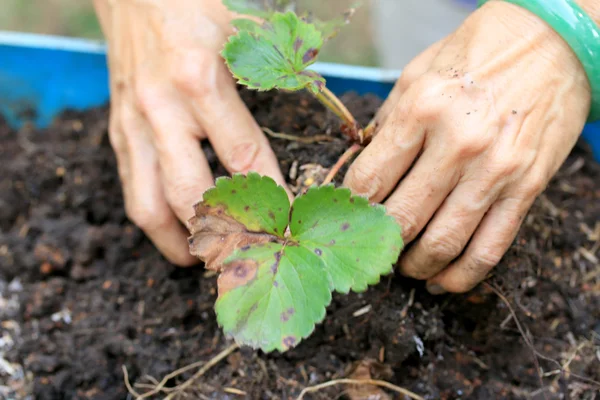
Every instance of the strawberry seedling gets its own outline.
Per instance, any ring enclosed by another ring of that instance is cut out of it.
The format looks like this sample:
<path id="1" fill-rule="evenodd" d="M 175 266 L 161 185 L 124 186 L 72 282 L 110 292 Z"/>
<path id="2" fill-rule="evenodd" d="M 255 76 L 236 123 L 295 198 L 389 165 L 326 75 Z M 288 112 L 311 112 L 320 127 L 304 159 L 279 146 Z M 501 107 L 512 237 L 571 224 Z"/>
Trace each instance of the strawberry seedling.
<path id="1" fill-rule="evenodd" d="M 352 195 L 349 189 L 335 187 L 328 183 L 310 188 L 290 202 L 285 190 L 270 178 L 251 172 L 246 175 L 235 174 L 232 178 L 218 178 L 215 187 L 204 193 L 202 201 L 195 205 L 195 216 L 188 221 L 190 252 L 206 263 L 207 269 L 218 271 L 218 296 L 215 307 L 218 322 L 227 336 L 232 336 L 238 343 L 269 352 L 274 350 L 287 351 L 313 332 L 315 325 L 323 320 L 333 291 L 344 293 L 365 291 L 369 285 L 378 283 L 381 276 L 390 273 L 402 249 L 401 228 L 382 206 L 370 204 L 366 198 Z M 244 85 L 255 90 L 296 90 L 307 89 L 329 108 L 341 117 L 354 142 L 349 151 L 361 148 L 364 133 L 339 100 L 325 88 L 325 80 L 315 72 L 305 69 L 314 62 L 324 40 L 335 34 L 346 18 L 325 22 L 298 16 L 285 1 L 272 0 L 271 8 L 258 7 L 262 2 L 224 0 L 232 10 L 260 18 L 262 22 L 249 19 L 238 19 L 233 22 L 238 32 L 231 37 L 223 52 L 225 60 L 234 76 Z"/>

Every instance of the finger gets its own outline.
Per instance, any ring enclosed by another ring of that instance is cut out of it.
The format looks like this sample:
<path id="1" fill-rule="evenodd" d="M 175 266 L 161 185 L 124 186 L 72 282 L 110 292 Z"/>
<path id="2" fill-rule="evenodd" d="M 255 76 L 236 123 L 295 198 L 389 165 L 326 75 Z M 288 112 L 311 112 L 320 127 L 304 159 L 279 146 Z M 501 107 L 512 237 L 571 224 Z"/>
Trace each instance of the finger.
<path id="1" fill-rule="evenodd" d="M 436 275 L 427 282 L 427 288 L 433 294 L 440 294 L 446 292 L 452 292 L 459 293 L 468 291 L 484 279 L 492 268 L 497 265 L 512 243 L 533 200 L 528 201 L 514 198 L 506 198 L 495 203 L 484 218 L 463 255 L 454 263 Z"/>
<path id="2" fill-rule="evenodd" d="M 187 232 L 178 220 L 168 204 L 164 194 L 159 174 L 158 162 L 155 150 L 150 137 L 150 126 L 131 106 L 125 106 L 122 110 L 123 119 L 122 123 L 129 150 L 129 162 L 130 178 L 127 184 L 125 200 L 127 213 L 133 222 L 141 228 L 158 249 L 170 262 L 182 266 L 187 266 L 197 264 L 198 260 L 189 254 L 187 239 Z"/>
<path id="3" fill-rule="evenodd" d="M 129 159 L 125 140 L 121 123 L 121 112 L 120 114 L 121 103 L 118 95 L 113 95 L 111 99 L 108 134 L 110 144 L 113 149 L 117 163 L 117 167 L 121 183 L 125 190 L 125 185 L 129 180 Z"/>
<path id="4" fill-rule="evenodd" d="M 425 136 L 424 126 L 415 118 L 410 118 L 407 113 L 399 111 L 384 125 L 379 133 L 355 160 L 350 167 L 344 179 L 344 186 L 348 187 L 355 193 L 366 197 L 375 202 L 380 202 L 390 194 L 401 177 L 406 173 L 421 150 L 424 142 Z"/>
<path id="5" fill-rule="evenodd" d="M 428 225 L 424 233 L 404 256 L 400 260 L 400 266 L 403 273 L 417 279 L 428 279 L 446 267 L 462 253 L 486 213 L 496 199 L 499 190 L 494 187 L 492 182 L 488 182 L 481 180 L 471 180 L 459 183 L 437 211 L 435 215 Z"/>
<path id="6" fill-rule="evenodd" d="M 209 57 L 205 56 L 197 60 L 202 64 L 200 69 L 196 63 L 192 72 L 181 71 L 179 78 L 179 84 L 192 100 L 194 114 L 206 133 L 219 159 L 230 173 L 245 173 L 252 171 L 272 177 L 276 182 L 285 187 L 285 181 L 277 160 L 267 140 L 251 114 L 239 96 L 232 79 L 227 73 L 222 61 L 213 61 L 214 56 Z M 197 77 L 197 70 L 202 71 L 203 76 Z"/>
<path id="7" fill-rule="evenodd" d="M 164 89 L 151 84 L 147 84 L 138 89 L 138 97 L 154 132 L 154 142 L 157 152 L 162 184 L 167 201 L 181 222 L 186 223 L 194 214 L 193 205 L 200 201 L 204 192 L 214 184 L 210 168 L 202 149 L 198 138 L 202 135 L 201 129 L 194 117 L 190 108 L 186 106 L 180 96 L 173 90 Z"/>
<path id="8" fill-rule="evenodd" d="M 415 57 L 404 69 L 400 77 L 386 100 L 378 111 L 374 119 L 377 126 L 381 126 L 385 123 L 387 118 L 394 109 L 401 97 L 411 85 L 414 82 L 428 70 L 432 62 L 439 52 L 445 43 L 447 39 L 445 38 L 430 46 L 424 51 Z"/>
<path id="9" fill-rule="evenodd" d="M 402 234 L 405 244 L 410 243 L 422 230 L 458 182 L 462 167 L 444 153 L 444 148 L 437 148 L 426 149 L 414 166 L 395 191 L 385 203 L 388 213 L 395 217 L 402 227 Z"/>

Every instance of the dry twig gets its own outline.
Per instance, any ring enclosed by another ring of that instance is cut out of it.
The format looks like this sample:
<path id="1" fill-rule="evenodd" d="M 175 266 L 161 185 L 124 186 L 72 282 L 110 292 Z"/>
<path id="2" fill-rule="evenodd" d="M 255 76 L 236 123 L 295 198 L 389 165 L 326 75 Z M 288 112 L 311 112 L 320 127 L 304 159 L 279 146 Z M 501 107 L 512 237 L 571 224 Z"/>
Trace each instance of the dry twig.
<path id="1" fill-rule="evenodd" d="M 271 137 L 290 141 L 294 141 L 305 144 L 310 144 L 319 142 L 330 141 L 334 141 L 335 139 L 334 137 L 327 135 L 317 135 L 304 137 L 302 136 L 297 136 L 289 134 L 283 133 L 275 132 L 270 129 L 266 127 L 262 127 L 263 132 Z"/>
<path id="2" fill-rule="evenodd" d="M 354 384 L 358 385 L 365 384 L 380 386 L 404 395 L 414 400 L 424 400 L 424 398 L 408 390 L 385 381 L 370 379 L 337 379 L 303 389 L 297 399 L 298 400 L 302 400 L 306 394 L 316 392 L 331 386 L 342 384 Z"/>
<path id="3" fill-rule="evenodd" d="M 130 394 L 137 400 L 141 400 L 157 394 L 161 392 L 170 393 L 169 395 L 165 397 L 165 400 L 172 399 L 176 394 L 181 392 L 192 384 L 196 380 L 203 375 L 215 365 L 239 348 L 239 344 L 233 344 L 208 361 L 199 361 L 188 365 L 170 373 L 163 378 L 160 383 L 151 390 L 142 394 L 137 393 L 132 387 L 129 381 L 128 373 L 124 364 L 122 367 L 126 386 Z M 165 388 L 166 383 L 171 379 L 191 369 L 198 367 L 203 364 L 204 364 L 201 369 L 196 372 L 193 376 L 183 383 L 171 388 Z"/>

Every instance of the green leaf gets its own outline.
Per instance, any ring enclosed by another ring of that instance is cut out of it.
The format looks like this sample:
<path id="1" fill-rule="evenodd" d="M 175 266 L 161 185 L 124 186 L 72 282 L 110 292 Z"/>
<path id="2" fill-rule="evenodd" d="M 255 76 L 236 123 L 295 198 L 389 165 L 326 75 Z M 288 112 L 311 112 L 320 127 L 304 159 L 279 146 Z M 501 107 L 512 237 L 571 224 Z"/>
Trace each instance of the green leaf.
<path id="1" fill-rule="evenodd" d="M 241 18 L 239 19 L 235 19 L 231 21 L 232 26 L 238 31 L 246 31 L 250 33 L 253 33 L 261 29 L 261 25 L 255 21 L 249 19 Z"/>
<path id="2" fill-rule="evenodd" d="M 318 31 L 321 32 L 324 41 L 327 41 L 336 36 L 342 28 L 346 25 L 350 23 L 350 21 L 360 4 L 357 3 L 346 11 L 341 15 L 337 17 L 330 20 L 321 20 L 310 15 L 303 17 L 303 19 L 310 23 L 314 24 Z"/>
<path id="3" fill-rule="evenodd" d="M 316 72 L 305 70 L 313 64 L 323 44 L 322 36 L 315 26 L 301 19 L 293 12 L 282 13 L 276 12 L 262 26 L 236 22 L 238 28 L 248 28 L 239 31 L 237 35 L 231 36 L 222 53 L 225 60 L 230 70 L 239 83 L 247 86 L 252 89 L 263 91 L 274 89 L 280 89 L 293 91 L 307 88 L 316 93 L 320 91 L 326 81 Z"/>
<path id="4" fill-rule="evenodd" d="M 315 254 L 304 248 L 279 244 L 267 244 L 250 247 L 239 251 L 231 257 L 224 273 L 220 279 L 227 280 L 228 274 L 234 277 L 252 273 L 253 278 L 245 285 L 224 293 L 220 292 L 216 305 L 217 320 L 227 334 L 232 335 L 237 342 L 268 352 L 276 349 L 283 351 L 293 347 L 314 330 L 315 323 L 320 322 L 326 315 L 325 306 L 331 302 L 331 292 L 329 282 L 323 274 L 323 265 Z"/>
<path id="5" fill-rule="evenodd" d="M 290 204 L 285 190 L 268 177 L 261 177 L 258 173 L 251 172 L 246 176 L 237 173 L 231 178 L 217 178 L 215 188 L 205 191 L 203 205 L 223 209 L 224 213 L 243 225 L 249 232 L 263 232 L 282 237 L 288 224 L 288 216 Z"/>
<path id="6" fill-rule="evenodd" d="M 286 0 L 223 0 L 223 4 L 231 11 L 241 14 L 259 17 L 264 19 L 268 18 L 276 11 L 286 11 L 293 7 L 293 2 Z"/>
<path id="7" fill-rule="evenodd" d="M 352 196 L 349 189 L 336 189 L 331 184 L 327 186 L 310 188 L 305 194 L 294 201 L 291 215 L 290 226 L 292 237 L 303 246 L 318 254 L 325 264 L 336 291 L 346 293 L 351 289 L 356 292 L 365 291 L 368 285 L 378 283 L 381 275 L 390 273 L 403 245 L 400 227 L 391 216 L 387 215 L 382 205 L 370 205 L 364 197 Z"/>
<path id="8" fill-rule="evenodd" d="M 218 321 L 226 334 L 233 337 L 238 343 L 268 351 L 276 350 L 284 351 L 296 345 L 314 330 L 315 324 L 323 320 L 326 306 L 330 303 L 332 289 L 346 294 L 349 290 L 364 291 L 368 285 L 377 283 L 382 275 L 390 272 L 400 253 L 402 246 L 401 229 L 392 217 L 387 215 L 383 206 L 369 204 L 366 199 L 352 195 L 348 189 L 339 189 L 332 186 L 314 187 L 295 199 L 291 209 L 284 190 L 271 179 L 252 173 L 245 177 L 240 174 L 218 180 L 215 188 L 206 192 L 203 201 L 195 206 L 196 215 L 188 224 L 191 234 L 190 251 L 205 261 L 208 268 L 219 271 L 218 288 L 219 295 L 215 307 Z"/>

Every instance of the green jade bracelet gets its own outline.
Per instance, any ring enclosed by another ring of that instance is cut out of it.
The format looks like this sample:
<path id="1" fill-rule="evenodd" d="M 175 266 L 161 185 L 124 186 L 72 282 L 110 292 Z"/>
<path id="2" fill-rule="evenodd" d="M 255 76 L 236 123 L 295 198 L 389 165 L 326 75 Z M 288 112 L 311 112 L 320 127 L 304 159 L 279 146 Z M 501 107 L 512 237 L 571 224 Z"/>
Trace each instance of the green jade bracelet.
<path id="1" fill-rule="evenodd" d="M 550 25 L 568 44 L 576 55 L 583 66 L 588 78 L 591 89 L 591 107 L 588 122 L 600 120 L 600 29 L 586 12 L 573 0 L 503 0 L 526 9 L 536 15 Z M 490 0 L 478 0 L 478 7 L 480 7 Z"/>

